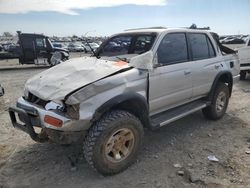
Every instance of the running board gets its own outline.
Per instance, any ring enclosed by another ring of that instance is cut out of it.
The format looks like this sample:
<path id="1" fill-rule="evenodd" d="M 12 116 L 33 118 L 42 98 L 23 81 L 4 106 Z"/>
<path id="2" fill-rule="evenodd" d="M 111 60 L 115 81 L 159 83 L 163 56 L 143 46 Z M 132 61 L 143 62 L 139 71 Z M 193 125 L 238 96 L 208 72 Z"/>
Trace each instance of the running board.
<path id="1" fill-rule="evenodd" d="M 181 106 L 179 107 L 174 108 L 160 113 L 152 116 L 151 119 L 151 125 L 152 129 L 156 129 L 173 122 L 186 116 L 202 109 L 209 105 L 210 104 L 206 101 L 204 101 L 198 100 L 200 101 L 195 101 Z"/>

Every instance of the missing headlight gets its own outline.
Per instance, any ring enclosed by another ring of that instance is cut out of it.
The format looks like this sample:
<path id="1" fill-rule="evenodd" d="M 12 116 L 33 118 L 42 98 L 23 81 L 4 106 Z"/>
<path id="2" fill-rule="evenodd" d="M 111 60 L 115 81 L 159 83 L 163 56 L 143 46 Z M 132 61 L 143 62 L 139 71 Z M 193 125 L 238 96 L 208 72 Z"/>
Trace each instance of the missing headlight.
<path id="1" fill-rule="evenodd" d="M 79 111 L 80 107 L 79 104 L 75 104 L 77 105 L 67 105 L 66 108 L 66 115 L 68 118 L 78 120 L 79 118 Z"/>

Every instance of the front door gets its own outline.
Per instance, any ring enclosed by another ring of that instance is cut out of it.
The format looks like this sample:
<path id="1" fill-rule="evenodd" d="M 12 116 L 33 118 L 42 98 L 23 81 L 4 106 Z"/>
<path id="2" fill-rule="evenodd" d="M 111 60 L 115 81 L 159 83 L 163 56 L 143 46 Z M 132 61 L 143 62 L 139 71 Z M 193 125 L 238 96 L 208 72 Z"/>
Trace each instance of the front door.
<path id="1" fill-rule="evenodd" d="M 189 60 L 186 35 L 185 33 L 170 33 L 165 36 L 161 42 L 158 48 L 157 53 L 158 66 L 154 70 L 149 73 L 149 102 L 151 115 L 155 114 L 181 104 L 183 104 L 190 100 L 192 96 L 192 70 L 193 62 Z"/>

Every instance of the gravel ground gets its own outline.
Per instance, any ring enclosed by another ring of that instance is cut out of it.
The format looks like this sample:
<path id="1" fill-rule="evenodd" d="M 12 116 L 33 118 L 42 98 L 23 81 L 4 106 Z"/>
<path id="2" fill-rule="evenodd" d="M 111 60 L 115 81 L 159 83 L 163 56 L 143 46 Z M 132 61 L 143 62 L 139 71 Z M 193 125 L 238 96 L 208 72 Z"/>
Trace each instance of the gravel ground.
<path id="1" fill-rule="evenodd" d="M 240 187 L 245 188 L 250 186 L 250 154 L 246 154 L 250 149 L 250 76 L 246 81 L 237 83 L 234 88 L 227 113 L 224 118 L 218 121 L 209 121 L 203 118 L 202 113 L 198 112 L 173 123 L 154 132 L 146 130 L 144 143 L 139 155 L 137 162 L 125 171 L 117 175 L 110 177 L 104 177 L 93 171 L 87 164 L 82 155 L 82 149 L 81 145 L 63 146 L 49 143 L 41 144 L 33 142 L 29 136 L 22 132 L 13 128 L 10 121 L 7 110 L 9 106 L 14 105 L 17 98 L 22 95 L 24 85 L 27 79 L 36 74 L 46 69 L 45 68 L 33 69 L 23 69 L 0 71 L 0 83 L 5 87 L 6 95 L 0 98 L 0 187 L 102 187 L 106 188 L 115 187 L 140 187 L 144 188 L 159 187 L 233 187 L 231 188 Z M 212 162 L 207 159 L 208 155 L 215 155 L 219 160 L 219 162 Z"/>

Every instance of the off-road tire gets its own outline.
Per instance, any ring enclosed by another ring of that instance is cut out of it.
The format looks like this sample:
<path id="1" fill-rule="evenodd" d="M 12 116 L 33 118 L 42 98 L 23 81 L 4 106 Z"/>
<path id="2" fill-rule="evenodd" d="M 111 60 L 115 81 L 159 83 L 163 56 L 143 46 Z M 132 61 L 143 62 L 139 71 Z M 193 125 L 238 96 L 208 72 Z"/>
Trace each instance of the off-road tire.
<path id="1" fill-rule="evenodd" d="M 204 115 L 207 119 L 216 120 L 217 120 L 223 117 L 227 109 L 228 104 L 229 100 L 229 89 L 227 85 L 225 83 L 219 82 L 216 88 L 210 105 L 202 110 L 202 111 Z M 222 92 L 225 96 L 225 103 L 221 110 L 222 111 L 218 111 L 216 106 L 217 100 L 220 95 Z"/>
<path id="2" fill-rule="evenodd" d="M 246 79 L 246 75 L 247 75 L 246 71 L 240 71 L 240 80 L 245 80 Z"/>
<path id="3" fill-rule="evenodd" d="M 84 144 L 84 155 L 86 160 L 93 169 L 104 175 L 111 175 L 116 174 L 128 168 L 136 159 L 140 146 L 142 142 L 144 132 L 143 127 L 139 119 L 130 113 L 126 111 L 119 110 L 115 110 L 107 113 L 99 120 L 93 124 L 88 133 L 85 139 Z M 123 160 L 119 162 L 113 163 L 107 159 L 104 150 L 108 139 L 110 139 L 113 133 L 118 130 L 123 128 L 131 130 L 134 135 L 134 144 L 129 155 Z"/>

